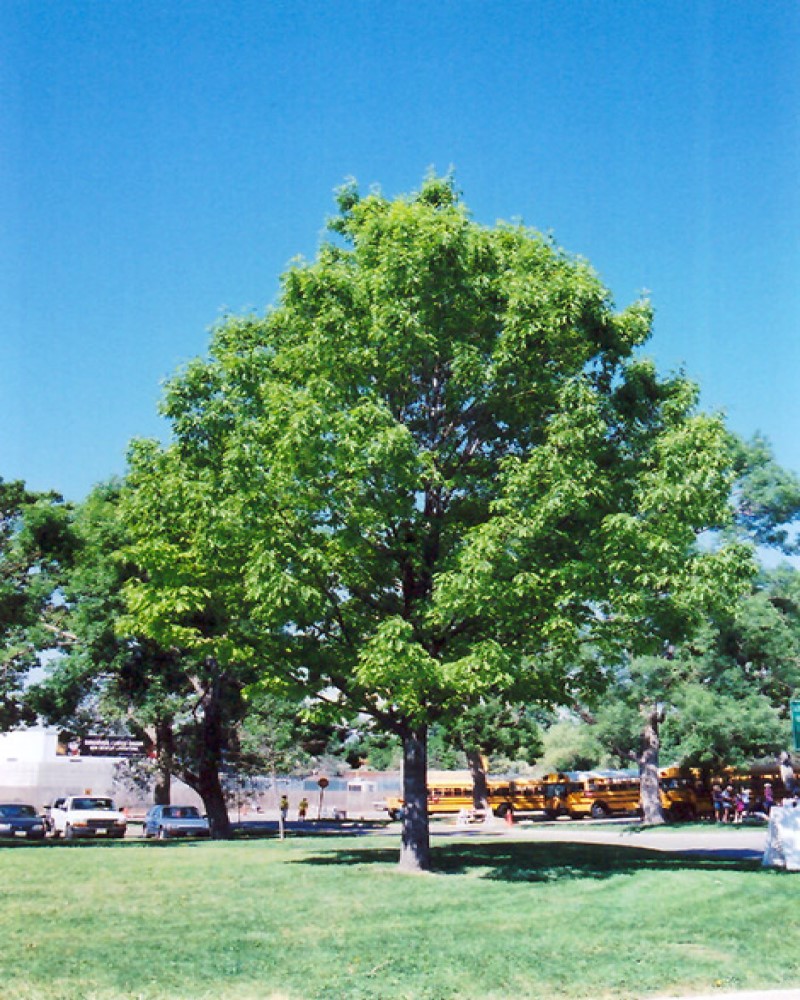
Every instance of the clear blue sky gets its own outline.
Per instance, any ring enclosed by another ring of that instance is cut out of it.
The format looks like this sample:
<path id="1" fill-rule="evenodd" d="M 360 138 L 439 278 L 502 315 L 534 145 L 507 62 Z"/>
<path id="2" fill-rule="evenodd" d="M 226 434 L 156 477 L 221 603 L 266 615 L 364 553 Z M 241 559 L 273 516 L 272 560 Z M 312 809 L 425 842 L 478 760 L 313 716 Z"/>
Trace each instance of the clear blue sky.
<path id="1" fill-rule="evenodd" d="M 224 310 L 261 311 L 275 298 L 278 276 L 294 255 L 313 256 L 337 186 L 350 175 L 391 195 L 415 189 L 430 165 L 445 172 L 451 165 L 473 215 L 483 223 L 518 217 L 592 262 L 622 307 L 647 288 L 657 311 L 651 352 L 665 370 L 682 365 L 702 386 L 705 407 L 726 410 L 732 427 L 746 436 L 760 429 L 772 440 L 779 460 L 800 473 L 800 5 L 792 2 L 673 2 L 464 0 L 423 4 L 404 0 L 181 2 L 177 0 L 0 0 L 0 213 L 4 222 L 0 236 L 0 475 L 80 499 L 94 483 L 122 470 L 130 438 L 166 433 L 155 412 L 162 379 L 207 347 L 208 329 Z"/>

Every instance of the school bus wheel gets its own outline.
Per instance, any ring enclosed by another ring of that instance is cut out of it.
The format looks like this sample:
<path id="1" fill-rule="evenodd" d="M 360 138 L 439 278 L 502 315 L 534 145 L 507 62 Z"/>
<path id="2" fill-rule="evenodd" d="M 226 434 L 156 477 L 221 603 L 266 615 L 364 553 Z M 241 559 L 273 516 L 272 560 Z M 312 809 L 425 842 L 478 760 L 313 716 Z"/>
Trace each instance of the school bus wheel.
<path id="1" fill-rule="evenodd" d="M 696 809 L 690 804 L 681 803 L 672 805 L 666 813 L 667 819 L 671 822 L 690 822 L 696 819 Z"/>

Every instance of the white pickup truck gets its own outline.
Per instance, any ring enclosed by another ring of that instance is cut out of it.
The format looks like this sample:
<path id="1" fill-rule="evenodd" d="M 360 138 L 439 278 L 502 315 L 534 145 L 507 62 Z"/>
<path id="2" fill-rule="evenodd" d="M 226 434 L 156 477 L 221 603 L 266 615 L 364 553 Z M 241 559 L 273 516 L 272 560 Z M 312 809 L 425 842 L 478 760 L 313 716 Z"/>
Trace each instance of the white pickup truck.
<path id="1" fill-rule="evenodd" d="M 83 795 L 56 799 L 49 810 L 48 827 L 54 839 L 62 836 L 68 840 L 80 837 L 100 837 L 121 838 L 125 836 L 127 824 L 126 815 L 117 809 L 111 798 Z"/>

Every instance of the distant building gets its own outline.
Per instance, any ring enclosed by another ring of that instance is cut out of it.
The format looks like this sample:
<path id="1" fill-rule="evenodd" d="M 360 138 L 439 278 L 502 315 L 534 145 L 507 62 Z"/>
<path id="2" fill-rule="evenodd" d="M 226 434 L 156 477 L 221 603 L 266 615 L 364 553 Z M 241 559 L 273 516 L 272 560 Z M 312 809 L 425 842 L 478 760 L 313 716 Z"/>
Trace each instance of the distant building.
<path id="1" fill-rule="evenodd" d="M 82 794 L 114 797 L 119 806 L 140 810 L 152 799 L 146 794 L 138 793 L 118 777 L 118 765 L 130 757 L 120 741 L 100 737 L 70 740 L 57 728 L 37 727 L 0 734 L 0 801 L 29 803 L 41 808 L 60 796 Z M 279 777 L 276 788 L 271 777 L 249 778 L 229 789 L 230 806 L 235 818 L 277 807 L 277 794 L 288 794 L 293 810 L 301 797 L 309 799 L 309 817 L 341 815 L 353 818 L 382 814 L 386 794 L 400 795 L 400 774 L 358 770 L 327 778 L 322 787 L 318 775 L 302 778 Z M 173 780 L 171 801 L 202 806 L 200 797 L 184 783 Z M 114 757 L 114 747 L 124 752 Z"/>
<path id="2" fill-rule="evenodd" d="M 123 786 L 116 778 L 117 765 L 130 756 L 100 756 L 83 754 L 80 740 L 67 745 L 56 728 L 33 727 L 29 729 L 0 733 L 0 800 L 11 802 L 18 801 L 32 804 L 40 808 L 57 797 L 72 794 L 89 794 L 114 797 L 121 806 L 143 804 L 141 795 Z M 174 794 L 183 802 L 195 804 L 201 800 L 184 784 L 176 782 Z"/>

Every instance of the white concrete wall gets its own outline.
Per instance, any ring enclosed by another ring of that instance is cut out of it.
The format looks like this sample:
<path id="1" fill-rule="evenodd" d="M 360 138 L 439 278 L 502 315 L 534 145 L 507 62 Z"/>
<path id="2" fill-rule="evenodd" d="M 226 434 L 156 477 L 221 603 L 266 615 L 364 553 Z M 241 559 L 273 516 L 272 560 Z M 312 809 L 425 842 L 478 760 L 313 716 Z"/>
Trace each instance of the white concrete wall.
<path id="1" fill-rule="evenodd" d="M 116 784 L 114 780 L 114 771 L 118 758 L 86 757 L 69 757 L 56 754 L 58 729 L 33 728 L 0 734 L 0 801 L 30 803 L 40 809 L 57 797 L 72 794 L 91 794 L 113 797 L 120 807 L 141 807 L 147 803 L 131 791 Z M 180 782 L 173 782 L 173 801 L 189 804 L 200 804 L 200 799 L 193 791 Z"/>

